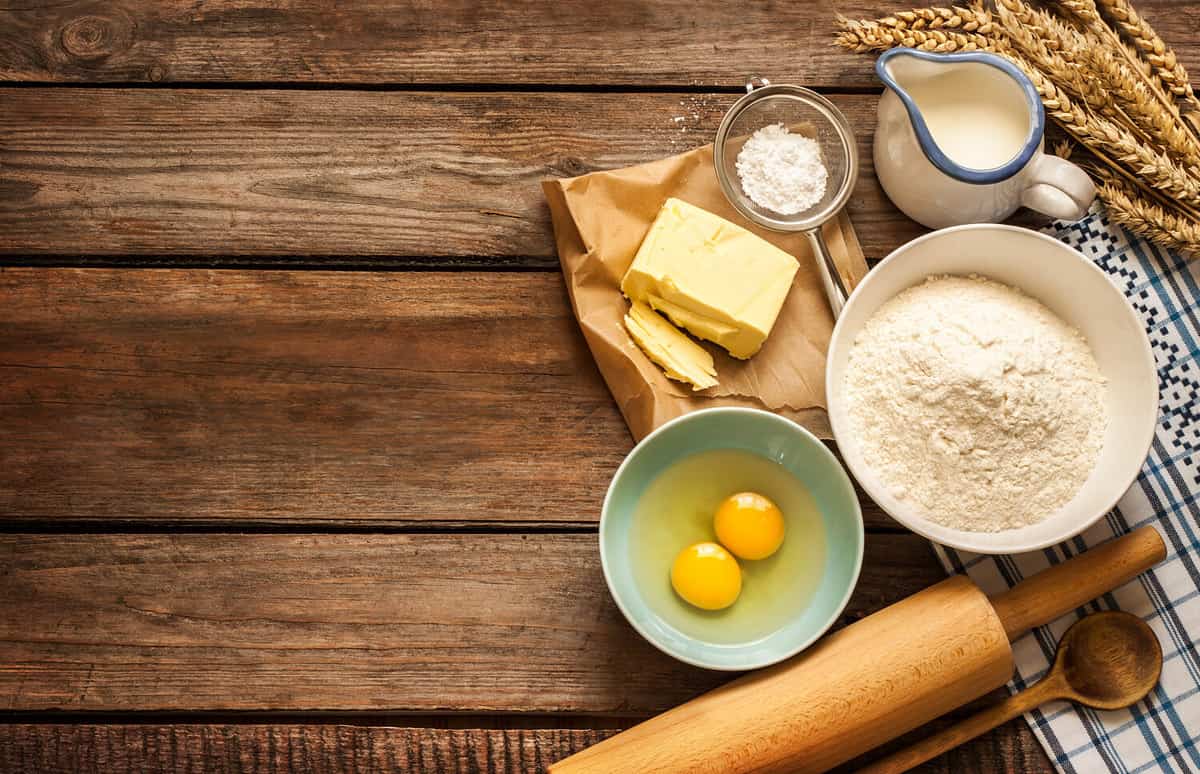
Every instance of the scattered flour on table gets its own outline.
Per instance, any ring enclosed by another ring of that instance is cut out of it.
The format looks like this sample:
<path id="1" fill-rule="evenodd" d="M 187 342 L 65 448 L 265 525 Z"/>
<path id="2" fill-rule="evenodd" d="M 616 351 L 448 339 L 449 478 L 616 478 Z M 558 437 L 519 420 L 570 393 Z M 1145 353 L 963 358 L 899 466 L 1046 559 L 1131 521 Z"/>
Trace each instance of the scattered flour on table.
<path id="1" fill-rule="evenodd" d="M 821 160 L 819 144 L 815 140 L 800 134 L 791 134 L 783 124 L 771 124 L 761 128 L 751 135 L 737 156 L 736 167 L 744 193 L 756 204 L 779 214 L 792 215 L 805 211 L 821 201 L 826 189 L 828 173 Z"/>
<path id="2" fill-rule="evenodd" d="M 937 276 L 906 290 L 882 305 L 864 326 L 851 347 L 844 384 L 849 420 L 865 461 L 897 498 L 908 501 L 929 520 L 955 529 L 990 532 L 1022 527 L 1045 519 L 1075 495 L 1096 465 L 1108 420 L 1105 402 L 1105 380 L 1084 337 L 1037 301 L 1006 285 L 981 277 Z"/>

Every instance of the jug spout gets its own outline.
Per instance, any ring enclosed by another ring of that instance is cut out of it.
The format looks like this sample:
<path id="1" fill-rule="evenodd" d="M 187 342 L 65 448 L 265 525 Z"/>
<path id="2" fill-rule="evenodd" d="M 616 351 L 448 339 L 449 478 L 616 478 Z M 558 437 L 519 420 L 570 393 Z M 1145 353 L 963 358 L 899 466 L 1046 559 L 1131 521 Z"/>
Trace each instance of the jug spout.
<path id="1" fill-rule="evenodd" d="M 938 59 L 932 59 L 921 54 L 928 53 L 906 48 L 894 48 L 883 53 L 876 61 L 875 69 L 878 76 L 887 88 L 895 92 L 900 96 L 907 95 L 914 84 L 932 79 L 943 72 L 948 62 Z"/>

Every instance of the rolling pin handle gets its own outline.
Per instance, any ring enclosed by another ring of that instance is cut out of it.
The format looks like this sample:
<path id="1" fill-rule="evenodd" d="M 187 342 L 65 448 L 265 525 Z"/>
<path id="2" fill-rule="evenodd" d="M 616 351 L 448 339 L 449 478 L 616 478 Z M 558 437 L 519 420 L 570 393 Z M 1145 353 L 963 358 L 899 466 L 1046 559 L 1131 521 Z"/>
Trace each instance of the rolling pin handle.
<path id="1" fill-rule="evenodd" d="M 1035 627 L 1044 625 L 1131 580 L 1165 558 L 1166 550 L 1162 537 L 1154 527 L 1148 525 L 1085 552 L 1071 559 L 1037 574 L 992 598 L 993 606 L 1011 642 Z"/>

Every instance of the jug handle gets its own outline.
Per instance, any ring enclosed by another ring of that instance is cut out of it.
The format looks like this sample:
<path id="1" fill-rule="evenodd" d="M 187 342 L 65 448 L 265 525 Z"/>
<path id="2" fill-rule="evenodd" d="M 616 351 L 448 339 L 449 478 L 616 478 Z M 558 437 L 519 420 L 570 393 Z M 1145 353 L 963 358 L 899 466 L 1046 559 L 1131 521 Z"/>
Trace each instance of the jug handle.
<path id="1" fill-rule="evenodd" d="M 1029 185 L 1021 194 L 1021 205 L 1061 220 L 1074 221 L 1085 216 L 1096 195 L 1096 189 L 1090 177 L 1078 166 L 1053 155 L 1041 155 L 1035 162 L 1029 180 Z"/>

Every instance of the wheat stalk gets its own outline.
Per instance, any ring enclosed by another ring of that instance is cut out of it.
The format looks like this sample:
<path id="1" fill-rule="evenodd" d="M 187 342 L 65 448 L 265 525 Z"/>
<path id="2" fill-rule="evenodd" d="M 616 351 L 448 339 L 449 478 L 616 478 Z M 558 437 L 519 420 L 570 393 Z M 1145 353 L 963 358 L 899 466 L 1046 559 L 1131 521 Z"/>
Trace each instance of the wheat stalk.
<path id="1" fill-rule="evenodd" d="M 1129 126 L 1137 131 L 1144 141 L 1161 143 L 1164 150 L 1186 165 L 1200 168 L 1200 140 L 1181 123 L 1178 115 L 1161 110 L 1146 84 L 1131 74 L 1125 62 L 1119 59 L 1107 47 L 1096 46 L 1083 49 L 1079 55 L 1080 64 L 1100 77 L 1092 82 L 1104 84 L 1099 89 L 1111 99 L 1102 111 L 1111 117 L 1116 113 L 1126 119 Z"/>
<path id="2" fill-rule="evenodd" d="M 1043 10 L 1034 8 L 1020 0 L 996 0 L 1003 33 L 1017 50 L 1073 95 L 1082 99 L 1092 108 L 1106 115 L 1125 119 L 1132 127 L 1135 123 L 1110 98 L 1107 84 L 1096 78 L 1083 67 L 1080 60 L 1094 50 L 1103 48 L 1095 34 L 1069 25 Z M 1113 80 L 1129 80 L 1137 78 L 1123 71 L 1124 65 L 1110 57 L 1108 62 Z M 1082 6 L 1084 0 L 1061 0 Z"/>
<path id="3" fill-rule="evenodd" d="M 1136 190 L 1123 181 L 1111 177 L 1098 185 L 1098 194 L 1106 204 L 1110 218 L 1126 228 L 1158 244 L 1184 251 L 1194 256 L 1200 256 L 1200 226 L 1146 199 Z"/>
<path id="4" fill-rule="evenodd" d="M 994 15 L 977 0 L 968 5 L 906 10 L 874 21 L 857 21 L 838 16 L 837 44 L 855 51 L 880 51 L 900 45 L 932 51 L 988 50 L 1006 56 L 1028 75 L 1039 92 L 1048 115 L 1088 152 L 1086 165 L 1102 185 L 1101 196 L 1109 203 L 1115 220 L 1163 244 L 1197 252 L 1200 221 L 1200 109 L 1184 71 L 1169 48 L 1132 9 L 1127 0 L 1051 0 L 1058 15 L 1021 0 L 994 0 Z M 1059 151 L 1070 153 L 1070 143 L 1060 143 Z M 1179 104 L 1194 110 L 1185 114 Z M 1115 20 L 1116 30 L 1105 20 Z"/>
<path id="5" fill-rule="evenodd" d="M 997 8 L 1004 31 L 1016 48 L 1053 79 L 1102 115 L 1126 124 L 1142 141 L 1154 143 L 1156 136 L 1177 159 L 1193 166 L 1200 165 L 1200 141 L 1179 118 L 1178 110 L 1165 94 L 1157 90 L 1147 68 L 1102 21 L 1092 0 L 1057 0 L 1061 5 L 1087 26 L 1083 31 L 1072 27 L 1042 10 L 1033 8 L 1020 0 L 997 0 Z M 1123 56 L 1113 54 L 1113 47 L 1119 47 Z M 1102 38 L 1107 39 L 1111 46 L 1103 45 Z"/>
<path id="6" fill-rule="evenodd" d="M 1101 10 L 1113 20 L 1122 34 L 1135 45 L 1151 66 L 1165 89 L 1186 102 L 1195 110 L 1200 109 L 1200 105 L 1192 88 L 1187 71 L 1178 61 L 1174 52 L 1161 38 L 1149 23 L 1137 14 L 1127 0 L 1097 0 Z"/>
<path id="7" fill-rule="evenodd" d="M 1104 88 L 1098 80 L 1086 77 L 1076 61 L 1079 54 L 1092 47 L 1093 42 L 1083 33 L 1062 23 L 1043 11 L 1037 10 L 1018 0 L 997 0 L 997 10 L 1003 32 L 1015 50 L 1058 84 L 1099 112 L 1115 117 L 1121 114 L 1108 98 Z"/>
<path id="8" fill-rule="evenodd" d="M 1181 206 L 1187 206 L 1200 220 L 1200 212 L 1190 206 L 1200 203 L 1200 182 L 1190 176 L 1167 156 L 1141 144 L 1128 130 L 1104 118 L 1089 114 L 1070 100 L 1069 96 L 1027 63 L 1018 62 L 1031 77 L 1043 98 L 1047 111 L 1064 129 L 1099 155 L 1126 168 L 1133 180 L 1163 191 L 1180 200 Z"/>
<path id="9" fill-rule="evenodd" d="M 1043 98 L 1044 105 L 1053 118 L 1075 137 L 1092 147 L 1099 144 L 1108 149 L 1108 156 L 1123 163 L 1131 172 L 1145 179 L 1147 183 L 1187 202 L 1200 204 L 1200 180 L 1194 177 L 1167 155 L 1142 142 L 1134 131 L 1108 118 L 1090 113 L 1072 101 L 1067 90 L 1083 96 L 1085 102 L 1109 105 L 1105 94 L 1095 92 L 1096 81 L 1075 64 L 1066 60 L 1054 46 L 1083 50 L 1088 47 L 1086 38 L 1076 38 L 1079 34 L 1018 0 L 997 0 L 997 9 L 1005 34 L 1020 55 L 1008 51 L 1008 56 L 1029 75 Z"/>
<path id="10" fill-rule="evenodd" d="M 1034 8 L 1018 0 L 996 0 L 1003 34 L 1010 40 L 1013 47 L 1063 88 L 1086 103 L 1088 107 L 1111 119 L 1121 120 L 1145 140 L 1150 139 L 1139 122 L 1127 114 L 1124 107 L 1111 100 L 1107 84 L 1085 72 L 1078 61 L 1085 53 L 1100 47 L 1094 36 L 1070 26 L 1042 10 Z"/>
<path id="11" fill-rule="evenodd" d="M 1017 34 L 1022 45 L 1039 50 L 1045 49 L 1054 52 L 1067 62 L 1073 62 L 1075 53 L 1080 48 L 1091 44 L 1085 33 L 1042 9 L 1035 8 L 1021 0 L 995 0 L 997 15 L 1001 18 L 1000 33 L 1017 41 Z"/>
<path id="12" fill-rule="evenodd" d="M 1119 179 L 1128 187 L 1137 191 L 1140 196 L 1181 217 L 1200 226 L 1200 209 L 1177 199 L 1173 199 L 1163 191 L 1148 185 L 1138 176 L 1128 171 L 1116 160 L 1107 155 L 1100 148 L 1082 143 L 1078 143 L 1087 154 L 1083 161 L 1078 162 L 1081 167 L 1090 172 L 1100 181 Z"/>
<path id="13" fill-rule="evenodd" d="M 1191 116 L 1192 122 L 1184 121 L 1174 99 L 1168 83 L 1162 76 L 1166 72 L 1173 81 L 1181 76 L 1185 84 L 1188 76 L 1175 59 L 1174 55 L 1149 25 L 1140 19 L 1126 2 L 1122 7 L 1129 19 L 1138 21 L 1138 29 L 1141 34 L 1151 36 L 1138 38 L 1139 44 L 1152 45 L 1158 53 L 1165 51 L 1175 68 L 1169 71 L 1159 67 L 1157 78 L 1153 67 L 1144 67 L 1148 63 L 1126 44 L 1120 33 L 1108 25 L 1101 16 L 1094 0 L 1058 0 L 1059 4 L 1074 15 L 1099 37 L 1105 40 L 1128 62 L 1133 66 L 1152 96 L 1165 110 L 1176 118 L 1181 129 L 1189 133 L 1199 143 L 1200 134 L 1195 123 L 1196 115 Z M 1158 61 L 1166 62 L 1165 54 L 1157 57 Z M 1190 96 L 1190 84 L 1185 90 Z M 1190 99 L 1195 102 L 1193 94 Z"/>
<path id="14" fill-rule="evenodd" d="M 892 15 L 879 20 L 880 24 L 896 28 L 927 29 L 942 29 L 946 28 L 985 35 L 990 34 L 994 29 L 991 13 L 981 7 L 952 6 L 946 7 L 921 8 L 897 12 Z"/>
<path id="15" fill-rule="evenodd" d="M 841 28 L 836 39 L 838 45 L 856 52 L 881 51 L 900 46 L 943 53 L 980 50 L 997 51 L 996 42 L 982 33 L 963 30 L 957 27 L 945 28 L 914 28 L 903 25 L 888 23 L 894 16 L 884 20 L 872 21 L 851 20 L 839 15 L 837 22 Z"/>

